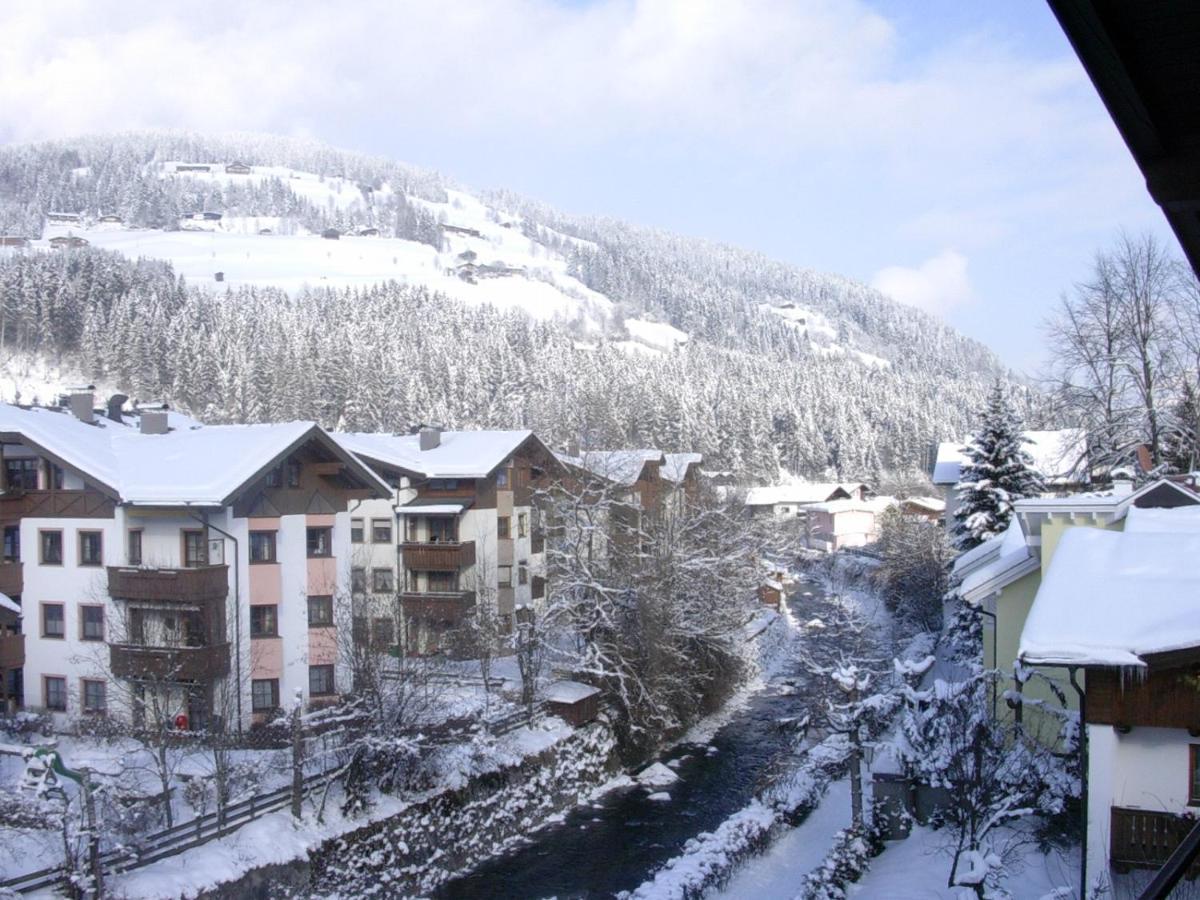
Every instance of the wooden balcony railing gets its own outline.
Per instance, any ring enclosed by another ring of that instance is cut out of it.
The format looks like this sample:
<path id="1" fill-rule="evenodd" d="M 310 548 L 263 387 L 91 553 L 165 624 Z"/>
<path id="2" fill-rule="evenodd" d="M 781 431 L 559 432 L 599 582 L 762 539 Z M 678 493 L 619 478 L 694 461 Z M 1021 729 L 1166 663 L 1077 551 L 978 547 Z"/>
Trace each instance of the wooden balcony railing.
<path id="1" fill-rule="evenodd" d="M 458 543 L 420 542 L 406 542 L 401 545 L 403 566 L 416 571 L 456 571 L 475 564 L 475 543 L 470 541 Z"/>
<path id="2" fill-rule="evenodd" d="M 25 659 L 25 636 L 21 634 L 14 635 L 10 634 L 2 634 L 0 638 L 0 669 L 7 670 L 23 667 Z"/>
<path id="3" fill-rule="evenodd" d="M 98 491 L 87 489 L 77 490 L 14 490 L 0 496 L 0 520 L 36 517 L 109 518 L 114 516 L 115 501 Z"/>
<path id="4" fill-rule="evenodd" d="M 110 644 L 110 668 L 116 677 L 173 682 L 200 682 L 209 681 L 227 675 L 230 670 L 230 652 L 228 642 L 204 647 L 154 647 L 130 644 Z"/>
<path id="5" fill-rule="evenodd" d="M 23 591 L 23 563 L 14 561 L 0 563 L 0 592 L 10 597 L 19 597 Z"/>
<path id="6" fill-rule="evenodd" d="M 152 568 L 108 567 L 108 593 L 115 599 L 138 601 L 160 601 L 186 603 L 201 603 L 225 598 L 228 593 L 228 565 L 191 568 Z"/>
<path id="7" fill-rule="evenodd" d="M 406 591 L 400 595 L 404 614 L 427 620 L 437 620 L 455 624 L 461 623 L 467 612 L 475 606 L 475 593 L 470 591 L 425 592 Z"/>
<path id="8" fill-rule="evenodd" d="M 1120 872 L 1135 868 L 1160 868 L 1196 823 L 1194 819 L 1172 813 L 1117 807 L 1111 808 L 1110 864 Z M 1200 864 L 1196 864 L 1187 873 L 1192 879 L 1200 873 Z"/>

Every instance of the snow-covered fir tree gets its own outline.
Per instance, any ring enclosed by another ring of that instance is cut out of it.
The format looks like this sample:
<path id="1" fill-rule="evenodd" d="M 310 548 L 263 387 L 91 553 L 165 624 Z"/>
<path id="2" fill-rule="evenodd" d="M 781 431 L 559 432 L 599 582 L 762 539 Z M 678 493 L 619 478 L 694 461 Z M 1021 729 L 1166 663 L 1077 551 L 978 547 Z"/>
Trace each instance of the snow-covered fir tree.
<path id="1" fill-rule="evenodd" d="M 1042 489 L 1040 477 L 1033 468 L 1033 459 L 1022 447 L 1026 443 L 1020 422 L 1009 401 L 1003 384 L 997 381 L 991 390 L 978 432 L 964 449 L 969 462 L 963 466 L 957 486 L 959 504 L 955 514 L 955 542 L 958 550 L 968 550 L 1003 532 L 1010 524 L 1015 500 L 1038 495 Z"/>

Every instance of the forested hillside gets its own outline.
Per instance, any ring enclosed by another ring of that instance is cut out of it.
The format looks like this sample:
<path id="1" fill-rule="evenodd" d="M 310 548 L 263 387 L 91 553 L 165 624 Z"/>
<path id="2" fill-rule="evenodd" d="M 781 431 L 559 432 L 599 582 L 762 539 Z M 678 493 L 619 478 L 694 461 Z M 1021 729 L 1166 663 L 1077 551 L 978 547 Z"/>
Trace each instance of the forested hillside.
<path id="1" fill-rule="evenodd" d="M 453 427 L 532 427 L 556 443 L 578 438 L 586 445 L 645 444 L 704 452 L 710 468 L 733 468 L 772 478 L 781 466 L 798 473 L 870 477 L 920 466 L 931 441 L 965 433 L 1000 365 L 990 352 L 921 312 L 899 305 L 860 284 L 778 263 L 753 253 L 602 219 L 567 216 L 503 192 L 481 196 L 488 223 L 466 238 L 445 226 L 475 201 L 441 176 L 307 142 L 252 136 L 217 139 L 153 133 L 0 149 L 0 233 L 33 237 L 32 248 L 0 252 L 0 350 L 53 357 L 85 376 L 120 385 L 137 397 L 161 397 L 213 422 L 311 417 L 336 428 L 401 430 L 421 420 Z M 274 235 L 238 239 L 245 257 L 326 228 L 379 228 L 377 244 L 402 269 L 406 249 L 420 245 L 432 262 L 383 281 L 295 285 L 274 271 L 224 283 L 181 277 L 169 261 L 128 258 L 176 232 L 201 208 L 234 217 L 271 217 Z M 125 256 L 94 248 L 43 251 L 48 211 L 80 213 L 77 233 L 104 247 L 100 216 L 120 215 Z M 239 161 L 264 172 L 252 179 L 194 177 L 168 170 L 167 160 Z M 505 254 L 506 273 L 478 287 L 470 274 L 490 250 Z M 639 336 L 670 325 L 684 336 L 662 344 Z M 552 290 L 560 305 L 520 301 Z M 447 295 L 442 285 L 478 289 L 477 294 Z M 493 296 L 517 299 L 501 310 Z M 515 243 L 527 264 L 513 265 Z M 309 173 L 309 180 L 266 173 Z"/>

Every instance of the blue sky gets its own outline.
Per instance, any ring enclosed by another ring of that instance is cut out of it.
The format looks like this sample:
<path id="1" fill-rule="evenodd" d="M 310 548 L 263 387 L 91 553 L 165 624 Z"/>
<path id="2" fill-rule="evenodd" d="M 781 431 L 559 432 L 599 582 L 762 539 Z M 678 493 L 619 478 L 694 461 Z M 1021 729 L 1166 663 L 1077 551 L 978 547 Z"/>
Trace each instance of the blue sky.
<path id="1" fill-rule="evenodd" d="M 184 5 L 136 0 L 119 5 L 63 0 L 53 5 L 7 4 L 0 14 L 7 47 L 0 59 L 0 141 L 22 141 L 135 126 L 298 133 L 440 170 L 472 186 L 510 188 L 573 212 L 605 214 L 760 250 L 774 257 L 867 281 L 989 343 L 1010 365 L 1032 371 L 1043 358 L 1040 322 L 1061 293 L 1086 274 L 1092 255 L 1124 229 L 1153 230 L 1175 245 L 1123 144 L 1043 0 L 968 3 L 949 0 L 746 0 L 737 4 L 712 0 L 458 0 L 453 5 L 401 0 Z"/>

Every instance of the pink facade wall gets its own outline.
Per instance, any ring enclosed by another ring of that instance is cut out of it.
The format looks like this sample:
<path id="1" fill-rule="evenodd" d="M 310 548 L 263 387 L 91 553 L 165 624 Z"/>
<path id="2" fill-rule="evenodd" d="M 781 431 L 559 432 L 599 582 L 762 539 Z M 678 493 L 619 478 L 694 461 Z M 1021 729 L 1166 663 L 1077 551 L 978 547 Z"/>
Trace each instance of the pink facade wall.
<path id="1" fill-rule="evenodd" d="M 251 664 L 252 678 L 260 679 L 273 678 L 282 678 L 283 672 L 283 659 L 282 640 L 278 638 L 259 638 L 251 640 Z"/>
<path id="2" fill-rule="evenodd" d="M 319 628 L 310 628 L 308 632 L 308 657 L 310 665 L 334 664 L 337 660 L 337 652 L 336 629 L 331 627 L 323 627 Z"/>
<path id="3" fill-rule="evenodd" d="M 323 595 L 336 593 L 337 581 L 337 563 L 335 558 L 328 557 L 324 558 L 307 558 L 307 593 L 311 595 Z"/>

